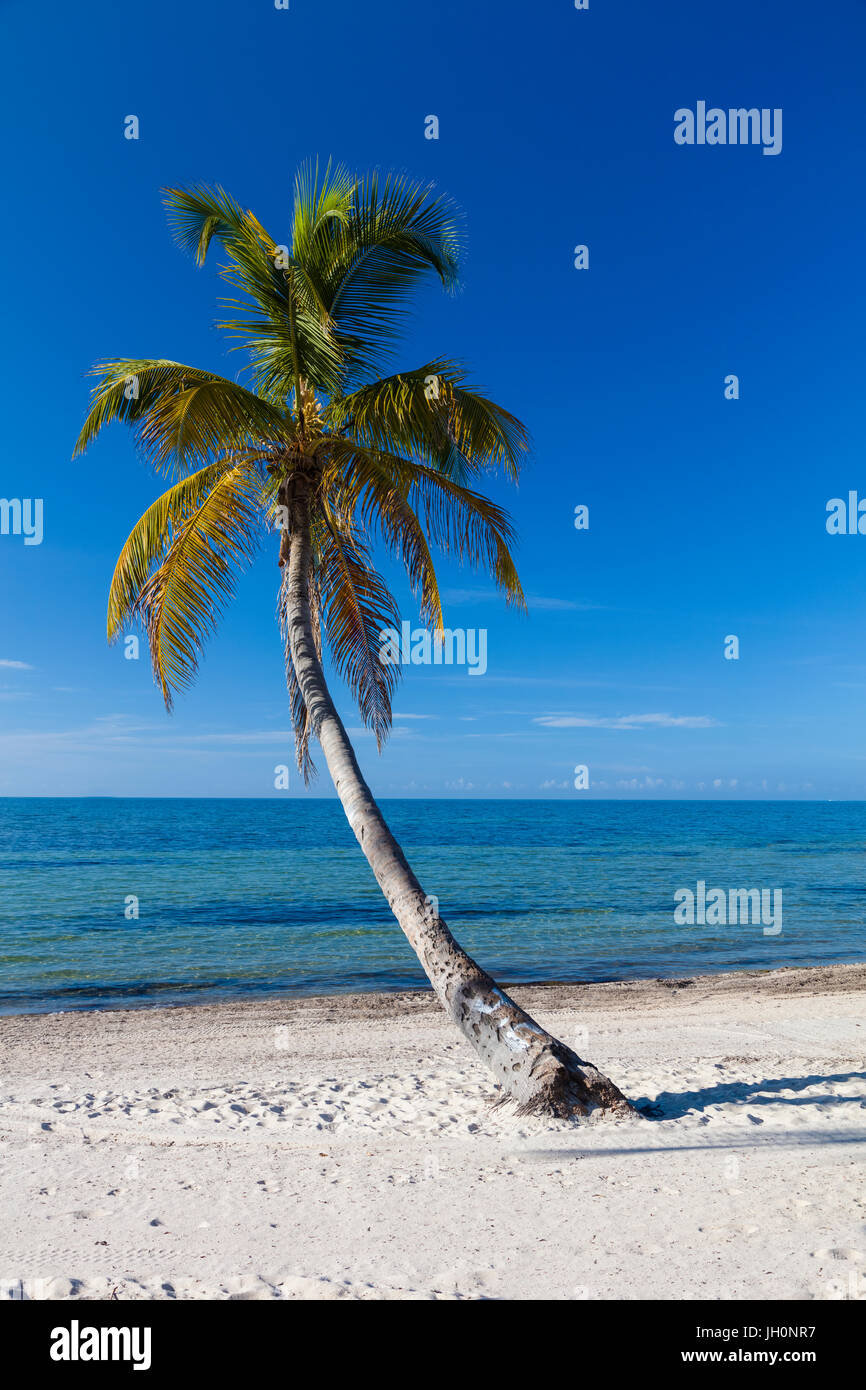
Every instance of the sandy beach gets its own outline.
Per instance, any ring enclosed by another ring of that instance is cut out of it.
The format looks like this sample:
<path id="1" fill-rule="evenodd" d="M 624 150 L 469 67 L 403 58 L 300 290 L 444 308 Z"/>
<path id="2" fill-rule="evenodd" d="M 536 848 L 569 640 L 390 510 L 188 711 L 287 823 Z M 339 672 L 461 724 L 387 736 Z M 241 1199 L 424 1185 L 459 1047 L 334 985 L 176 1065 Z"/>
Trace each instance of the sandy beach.
<path id="1" fill-rule="evenodd" d="M 520 1004 L 609 1075 L 645 1113 L 634 1118 L 573 1123 L 528 1121 L 498 1106 L 488 1076 L 428 994 L 356 995 L 162 1009 L 0 1018 L 0 1170 L 4 1296 L 33 1298 L 554 1299 L 866 1299 L 866 1192 L 862 1178 L 866 1127 L 866 966 L 841 966 L 617 984 L 512 987 Z"/>

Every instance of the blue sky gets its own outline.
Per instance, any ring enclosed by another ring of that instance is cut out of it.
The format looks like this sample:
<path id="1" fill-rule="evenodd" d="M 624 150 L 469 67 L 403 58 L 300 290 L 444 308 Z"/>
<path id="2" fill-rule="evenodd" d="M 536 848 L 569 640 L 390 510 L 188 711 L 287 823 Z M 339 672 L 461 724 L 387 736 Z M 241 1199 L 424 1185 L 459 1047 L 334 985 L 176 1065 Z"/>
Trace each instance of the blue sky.
<path id="1" fill-rule="evenodd" d="M 863 60 L 866 8 L 852 0 L 822 9 L 798 0 L 689 6 L 596 0 L 582 13 L 570 1 L 450 0 L 429 7 L 388 0 L 292 0 L 287 12 L 264 0 L 97 4 L 2 5 L 6 174 L 4 379 L 7 399 L 0 497 L 44 499 L 43 544 L 0 534 L 0 795 L 275 795 L 274 766 L 291 762 L 280 644 L 274 622 L 277 563 L 266 553 L 243 579 L 193 690 L 166 716 L 148 667 L 104 643 L 105 596 L 117 551 L 157 488 L 119 426 L 73 465 L 70 453 L 86 407 L 89 364 L 107 355 L 165 356 L 234 375 L 241 364 L 213 327 L 221 288 L 215 264 L 198 271 L 170 240 L 158 191 L 165 183 L 220 182 L 285 241 L 295 166 L 314 155 L 431 178 L 464 209 L 468 248 L 459 295 L 424 291 L 399 361 L 412 367 L 442 352 L 468 361 L 475 379 L 527 422 L 535 447 L 519 490 L 490 488 L 514 513 L 529 617 L 507 613 L 483 576 L 442 564 L 450 624 L 488 632 L 487 672 L 409 666 L 396 703 L 395 734 L 381 759 L 370 736 L 358 734 L 358 751 L 375 792 L 383 795 L 733 797 L 866 797 L 866 536 L 828 536 L 826 502 L 866 486 L 864 459 Z M 783 149 L 774 157 L 753 146 L 677 146 L 673 112 L 698 103 L 783 110 Z M 573 790 L 575 765 L 589 767 L 589 791 Z M 126 115 L 139 116 L 140 140 L 123 139 Z M 575 245 L 589 245 L 589 270 L 573 268 Z M 574 507 L 589 506 L 590 529 L 575 531 Z M 341 688 L 337 699 L 351 729 L 360 723 Z M 728 634 L 740 638 L 739 660 L 723 659 Z M 403 617 L 418 621 L 405 587 L 398 589 Z M 439 140 L 424 139 L 427 115 L 439 116 Z M 740 399 L 725 400 L 724 380 L 738 375 Z M 332 794 L 324 771 L 312 794 Z"/>

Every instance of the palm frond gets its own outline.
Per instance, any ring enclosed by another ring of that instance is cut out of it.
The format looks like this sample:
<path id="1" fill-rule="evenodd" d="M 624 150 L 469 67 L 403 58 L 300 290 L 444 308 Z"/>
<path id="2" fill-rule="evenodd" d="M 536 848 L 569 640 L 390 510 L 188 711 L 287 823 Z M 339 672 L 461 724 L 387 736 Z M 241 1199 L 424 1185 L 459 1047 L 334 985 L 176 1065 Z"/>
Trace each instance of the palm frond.
<path id="1" fill-rule="evenodd" d="M 156 499 L 134 526 L 118 558 L 110 586 L 107 620 L 107 634 L 109 642 L 116 641 L 127 621 L 135 616 L 137 605 L 152 571 L 165 557 L 174 534 L 210 493 L 221 475 L 234 465 L 221 461 L 209 465 L 180 481 Z"/>
<path id="2" fill-rule="evenodd" d="M 348 226 L 357 179 L 345 166 L 328 161 L 321 175 L 317 160 L 304 162 L 299 168 L 295 179 L 292 225 L 292 251 L 296 264 L 312 267 L 329 264 L 329 252 L 339 228 Z"/>
<path id="3" fill-rule="evenodd" d="M 132 426 L 140 452 L 156 471 L 181 476 L 225 451 L 258 447 L 262 456 L 285 443 L 288 436 L 285 412 L 239 384 L 206 371 L 167 360 L 137 359 L 115 359 L 95 365 L 90 374 L 101 378 L 92 393 L 91 404 L 72 456 L 81 455 L 105 426 L 117 419 Z"/>
<path id="4" fill-rule="evenodd" d="M 224 471 L 209 492 L 183 520 L 161 562 L 143 588 L 135 608 L 146 628 L 154 672 L 168 709 L 172 707 L 175 692 L 192 683 L 206 636 L 215 628 L 218 616 L 233 592 L 237 570 L 252 559 L 260 533 L 259 480 L 246 464 Z"/>
<path id="5" fill-rule="evenodd" d="M 355 183 L 350 216 L 333 220 L 323 235 L 296 246 L 297 263 L 304 273 L 304 283 L 315 287 L 316 299 L 330 319 L 346 363 L 345 380 L 357 380 L 376 371 L 402 331 L 411 295 L 424 275 L 433 273 L 448 290 L 456 286 L 461 248 L 460 217 L 449 200 L 433 194 L 432 186 L 419 184 L 390 174 L 383 179 L 375 172 Z"/>
<path id="6" fill-rule="evenodd" d="M 288 246 L 277 243 L 251 211 L 246 211 L 220 187 L 197 186 L 191 189 L 164 189 L 169 218 L 179 245 L 194 253 L 198 264 L 202 265 L 214 236 L 220 242 L 230 261 L 221 270 L 223 277 L 246 297 L 223 301 L 236 315 L 217 324 L 244 340 L 238 346 L 252 353 L 256 388 L 271 400 L 286 401 L 299 376 L 334 388 L 342 368 L 338 348 L 330 336 L 327 315 L 305 295 L 297 293 L 295 260 Z M 320 219 L 326 216 L 337 194 L 322 193 L 316 211 Z"/>
<path id="7" fill-rule="evenodd" d="M 225 190 L 218 186 L 198 185 L 188 189 L 176 188 L 163 188 L 163 200 L 167 210 L 169 223 L 178 244 L 185 250 L 193 254 L 197 265 L 203 265 L 214 236 L 227 248 L 250 240 L 250 229 L 243 209 Z"/>
<path id="8" fill-rule="evenodd" d="M 516 533 L 508 513 L 494 502 L 435 469 L 385 450 L 372 449 L 348 440 L 332 446 L 330 462 L 323 475 L 323 488 L 338 492 L 346 509 L 370 532 L 378 531 L 392 550 L 404 561 L 414 593 L 421 589 L 428 615 L 437 620 L 438 591 L 428 549 L 424 555 L 417 542 L 416 535 L 429 540 L 446 554 L 475 568 L 485 568 L 511 605 L 527 607 L 511 551 Z M 406 506 L 401 510 L 395 498 L 402 498 Z M 400 538 L 401 524 L 405 530 L 405 541 Z"/>
<path id="9" fill-rule="evenodd" d="M 415 463 L 408 497 L 419 515 L 424 530 L 443 552 L 471 565 L 485 569 L 505 596 L 506 602 L 525 610 L 526 602 L 511 550 L 517 540 L 514 524 L 506 511 L 486 497 L 421 464 Z"/>
<path id="10" fill-rule="evenodd" d="M 421 619 L 437 629 L 444 625 L 441 597 L 434 563 L 423 528 L 407 497 L 407 488 L 403 477 L 395 477 L 394 470 L 373 452 L 360 449 L 349 441 L 333 441 L 329 446 L 329 460 L 322 477 L 322 491 L 330 498 L 333 510 L 354 518 L 364 534 L 382 539 L 389 550 L 404 566 L 411 591 L 418 601 Z M 401 459 L 399 463 L 405 467 L 407 478 L 412 466 L 410 461 Z"/>
<path id="11" fill-rule="evenodd" d="M 457 481 L 464 483 L 486 471 L 500 469 L 512 480 L 516 480 L 529 445 L 528 432 L 519 420 L 494 402 L 480 388 L 465 385 L 465 370 L 456 362 L 438 358 L 418 368 L 377 380 L 331 403 L 327 417 L 337 431 L 345 430 L 364 444 L 418 458 Z"/>
<path id="12" fill-rule="evenodd" d="M 393 694 L 400 676 L 400 667 L 380 660 L 383 630 L 399 626 L 399 614 L 395 601 L 383 579 L 372 566 L 367 547 L 325 502 L 315 540 L 318 584 L 323 625 L 336 669 L 349 686 L 364 723 L 374 732 L 380 751 L 391 727 Z"/>

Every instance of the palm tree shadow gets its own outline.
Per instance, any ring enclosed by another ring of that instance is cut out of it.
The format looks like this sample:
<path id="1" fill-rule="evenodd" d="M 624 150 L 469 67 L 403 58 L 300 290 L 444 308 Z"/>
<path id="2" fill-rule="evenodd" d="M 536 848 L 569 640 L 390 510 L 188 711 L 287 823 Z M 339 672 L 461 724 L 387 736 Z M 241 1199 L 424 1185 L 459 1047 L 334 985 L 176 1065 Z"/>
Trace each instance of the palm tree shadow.
<path id="1" fill-rule="evenodd" d="M 644 1118 L 655 1121 L 672 1120 L 719 1105 L 748 1103 L 751 1108 L 766 1105 L 805 1106 L 827 1104 L 858 1103 L 866 1109 L 866 1072 L 850 1071 L 844 1073 L 768 1079 L 757 1081 L 722 1082 L 716 1085 L 685 1092 L 662 1092 L 653 1099 L 642 1097 L 632 1103 Z M 820 1085 L 831 1086 L 859 1080 L 865 1084 L 862 1098 L 836 1094 L 831 1091 L 808 1095 L 782 1096 L 781 1092 L 804 1092 Z"/>

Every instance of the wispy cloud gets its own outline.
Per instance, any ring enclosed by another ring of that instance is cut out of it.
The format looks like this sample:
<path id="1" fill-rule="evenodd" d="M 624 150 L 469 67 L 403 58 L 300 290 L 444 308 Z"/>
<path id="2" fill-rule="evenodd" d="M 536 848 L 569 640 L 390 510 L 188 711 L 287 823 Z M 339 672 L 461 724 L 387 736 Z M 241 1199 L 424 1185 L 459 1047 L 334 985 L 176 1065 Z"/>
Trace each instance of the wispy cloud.
<path id="1" fill-rule="evenodd" d="M 706 728 L 718 726 L 718 721 L 710 717 L 677 715 L 654 712 L 650 713 L 613 716 L 589 716 L 566 714 L 554 714 L 535 717 L 533 722 L 549 728 L 599 728 L 615 730 L 632 730 L 644 728 Z"/>
<path id="2" fill-rule="evenodd" d="M 530 610 L 565 611 L 588 611 L 601 609 L 606 606 L 587 601 L 567 599 L 563 598 L 527 595 L 527 603 Z"/>
<path id="3" fill-rule="evenodd" d="M 351 738 L 358 739 L 369 739 L 375 737 L 375 731 L 363 726 L 346 726 L 346 732 Z M 391 739 L 410 738 L 417 737 L 409 729 L 405 728 L 396 727 L 391 730 Z"/>
<path id="4" fill-rule="evenodd" d="M 681 687 L 671 685 L 660 685 L 637 683 L 627 680 L 607 677 L 595 679 L 583 678 L 561 678 L 541 676 L 518 676 L 498 675 L 487 672 L 484 677 L 485 685 L 542 686 L 546 689 L 556 688 L 581 689 L 587 688 L 616 689 L 646 693 L 677 693 Z M 450 680 L 444 678 L 442 684 L 451 684 L 465 686 L 465 680 L 461 677 L 456 677 Z"/>
<path id="5" fill-rule="evenodd" d="M 551 597 L 527 594 L 526 599 L 529 609 L 553 611 L 584 611 L 598 609 L 604 606 L 590 602 L 559 597 Z M 499 591 L 492 589 L 453 589 L 443 591 L 442 597 L 444 604 L 456 606 L 465 604 L 489 602 L 501 602 L 503 597 Z"/>
<path id="6" fill-rule="evenodd" d="M 21 661 L 10 659 L 0 659 L 0 667 L 9 669 L 22 670 L 33 670 L 34 668 L 28 663 Z"/>
<path id="7" fill-rule="evenodd" d="M 489 601 L 499 597 L 498 591 L 491 589 L 483 590 L 479 589 L 447 589 L 442 592 L 443 603 L 455 605 Z"/>
<path id="8" fill-rule="evenodd" d="M 0 757 L 4 757 L 6 749 L 17 750 L 30 746 L 43 750 L 50 748 L 79 753 L 94 753 L 122 745 L 126 748 L 177 753 L 188 751 L 207 753 L 207 745 L 215 744 L 222 748 L 233 745 L 277 745 L 290 743 L 292 736 L 288 731 L 186 733 L 161 723 L 136 722 L 131 715 L 95 716 L 89 725 L 65 729 L 28 730 L 0 735 Z"/>
<path id="9" fill-rule="evenodd" d="M 267 731 L 243 731 L 204 733 L 186 736 L 186 741 L 200 743 L 217 742 L 225 744 L 251 744 L 274 745 L 281 744 L 291 741 L 293 737 L 292 733 L 287 730 L 274 729 Z"/>

